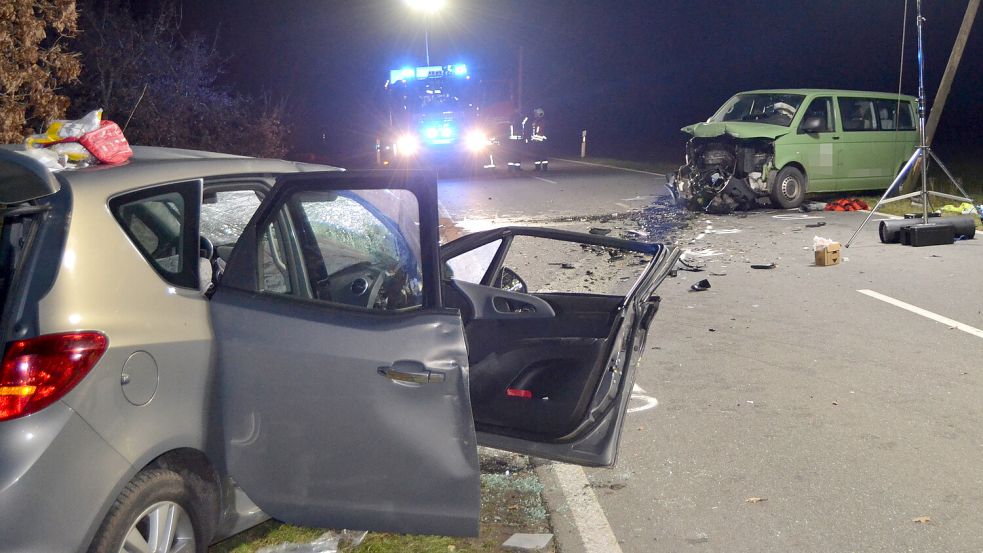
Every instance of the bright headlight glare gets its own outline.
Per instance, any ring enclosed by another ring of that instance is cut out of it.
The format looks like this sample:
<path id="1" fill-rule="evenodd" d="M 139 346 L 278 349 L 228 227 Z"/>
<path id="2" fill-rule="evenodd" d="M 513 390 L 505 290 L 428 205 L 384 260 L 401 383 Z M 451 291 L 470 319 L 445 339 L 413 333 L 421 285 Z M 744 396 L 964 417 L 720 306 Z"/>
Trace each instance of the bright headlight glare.
<path id="1" fill-rule="evenodd" d="M 469 150 L 477 152 L 485 148 L 488 144 L 487 136 L 482 131 L 471 131 L 466 138 L 466 144 Z"/>
<path id="2" fill-rule="evenodd" d="M 419 142 L 416 137 L 409 135 L 404 135 L 397 138 L 396 146 L 398 154 L 402 156 L 409 156 L 415 154 L 419 148 Z"/>

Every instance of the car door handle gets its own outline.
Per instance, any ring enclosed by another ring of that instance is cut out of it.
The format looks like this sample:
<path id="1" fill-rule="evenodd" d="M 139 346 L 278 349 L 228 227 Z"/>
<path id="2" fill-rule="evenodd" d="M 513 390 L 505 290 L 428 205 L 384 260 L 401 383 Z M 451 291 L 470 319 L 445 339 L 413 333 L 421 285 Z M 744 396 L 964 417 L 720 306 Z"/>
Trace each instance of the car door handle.
<path id="1" fill-rule="evenodd" d="M 831 138 L 834 140 L 838 140 L 841 138 L 838 136 L 832 136 Z"/>
<path id="2" fill-rule="evenodd" d="M 397 361 L 392 366 L 378 367 L 378 373 L 396 382 L 401 382 L 415 384 L 439 383 L 445 381 L 445 374 L 440 372 L 436 372 L 426 369 L 422 363 L 401 361 Z"/>

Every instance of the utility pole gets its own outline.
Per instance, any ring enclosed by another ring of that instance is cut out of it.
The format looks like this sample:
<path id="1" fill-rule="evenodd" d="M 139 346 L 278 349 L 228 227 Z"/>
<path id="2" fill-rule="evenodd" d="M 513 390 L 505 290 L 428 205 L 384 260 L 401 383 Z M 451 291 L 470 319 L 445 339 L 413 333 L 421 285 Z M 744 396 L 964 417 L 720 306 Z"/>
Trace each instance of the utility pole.
<path id="1" fill-rule="evenodd" d="M 519 45 L 518 56 L 517 88 L 516 93 L 516 106 L 521 114 L 523 107 L 523 72 L 524 54 L 523 47 Z"/>
<path id="2" fill-rule="evenodd" d="M 927 145 L 931 145 L 957 70 L 959 65 L 977 12 L 980 4 L 980 0 L 969 0 L 965 14 L 954 44 L 928 119 L 926 126 Z M 917 183 L 910 175 L 917 175 L 922 161 L 920 158 L 918 164 L 910 173 L 903 189 L 902 193 L 910 192 Z"/>

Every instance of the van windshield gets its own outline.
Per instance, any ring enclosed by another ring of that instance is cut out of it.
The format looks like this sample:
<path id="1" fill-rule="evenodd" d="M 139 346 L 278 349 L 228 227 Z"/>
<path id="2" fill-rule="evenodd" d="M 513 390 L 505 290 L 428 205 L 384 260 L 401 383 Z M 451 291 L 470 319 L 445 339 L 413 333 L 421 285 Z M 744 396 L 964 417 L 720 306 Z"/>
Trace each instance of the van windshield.
<path id="1" fill-rule="evenodd" d="M 756 93 L 754 94 L 740 94 L 730 99 L 710 118 L 708 122 L 732 122 L 736 121 L 764 123 L 786 127 L 790 125 L 804 99 L 804 95 L 777 93 Z"/>

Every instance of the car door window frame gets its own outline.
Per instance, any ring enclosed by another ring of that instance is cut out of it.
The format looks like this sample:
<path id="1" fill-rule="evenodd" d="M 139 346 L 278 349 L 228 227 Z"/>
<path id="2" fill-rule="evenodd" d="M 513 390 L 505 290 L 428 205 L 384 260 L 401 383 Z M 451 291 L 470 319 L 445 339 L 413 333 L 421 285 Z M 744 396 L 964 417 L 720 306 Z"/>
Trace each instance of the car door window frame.
<path id="1" fill-rule="evenodd" d="M 273 201 L 261 205 L 248 225 L 233 254 L 222 285 L 258 293 L 263 293 L 290 301 L 315 302 L 327 308 L 381 315 L 400 314 L 440 308 L 440 287 L 436 185 L 423 185 L 424 173 L 403 172 L 403 177 L 380 178 L 379 171 L 331 176 L 338 181 L 325 187 L 323 174 L 294 174 L 275 185 L 271 193 Z M 288 217 L 283 208 L 291 209 L 290 200 L 295 194 L 305 190 L 324 191 L 404 190 L 416 197 L 420 238 L 420 267 L 422 275 L 422 304 L 395 310 L 372 309 L 314 299 L 310 290 L 304 295 L 276 293 L 262 290 L 259 251 L 264 231 L 277 216 L 283 218 L 278 227 L 291 232 L 283 233 L 291 283 L 298 282 L 303 286 L 303 275 L 298 274 L 301 253 L 295 236 L 294 215 Z M 233 264 L 248 264 L 252 271 L 229 271 Z"/>

